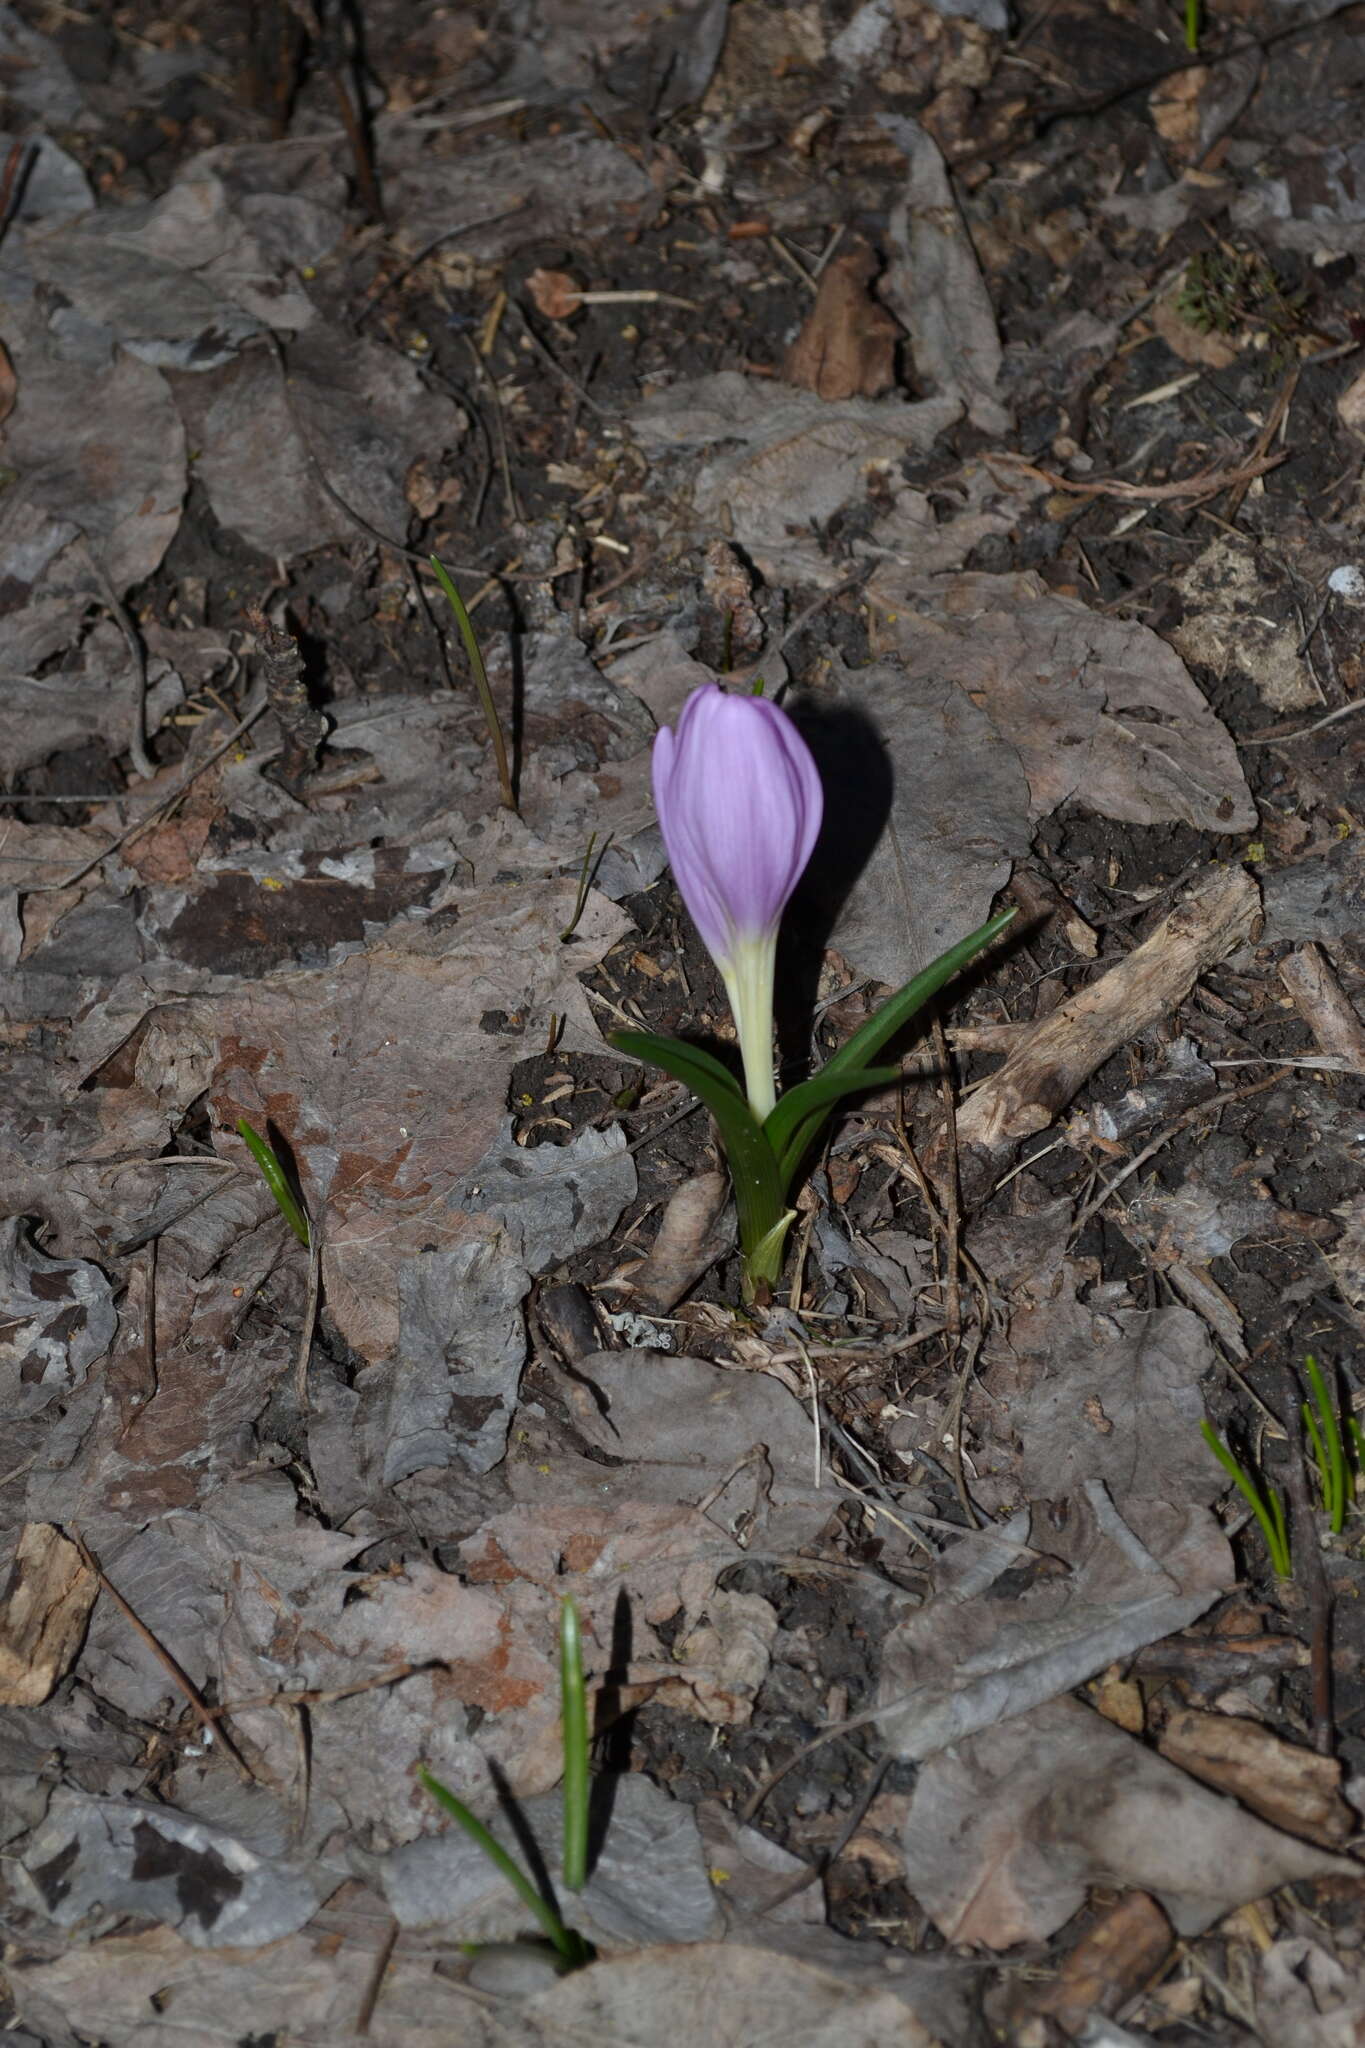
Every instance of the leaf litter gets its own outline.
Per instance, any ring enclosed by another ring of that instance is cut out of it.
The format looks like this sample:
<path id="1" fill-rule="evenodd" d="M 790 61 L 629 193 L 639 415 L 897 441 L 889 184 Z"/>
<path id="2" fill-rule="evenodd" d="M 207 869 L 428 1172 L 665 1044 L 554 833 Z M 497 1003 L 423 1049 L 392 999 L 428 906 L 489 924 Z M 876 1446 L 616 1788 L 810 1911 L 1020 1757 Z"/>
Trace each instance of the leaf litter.
<path id="1" fill-rule="evenodd" d="M 1348 155 L 1312 64 L 1353 30 L 1326 16 L 1263 77 L 1205 20 L 1212 62 L 1168 78 L 1160 26 L 1100 46 L 1064 11 L 1030 26 L 1023 67 L 995 10 L 778 14 L 776 66 L 740 6 L 413 21 L 372 0 L 367 64 L 298 69 L 304 13 L 268 61 L 202 11 L 89 39 L 38 9 L 1 9 L 0 300 L 5 315 L 3 864 L 5 1529 L 12 1566 L 0 1639 L 10 1992 L 19 2039 L 124 2041 L 290 2031 L 311 2040 L 755 2039 L 984 2043 L 992 2026 L 1163 2039 L 1337 2040 L 1361 2002 L 1350 1920 L 1358 1894 L 1358 1519 L 1333 1538 L 1293 1473 L 1302 1352 L 1324 1353 L 1350 1403 L 1360 1302 L 1358 1080 L 1333 1057 L 1361 995 L 1347 568 L 1359 546 L 1345 389 L 1355 374 Z M 787 1076 L 856 1030 L 876 998 L 1013 894 L 1026 916 L 903 1066 L 907 1082 L 845 1115 L 806 1183 L 779 1305 L 736 1318 L 732 1226 L 707 1124 L 603 1044 L 616 1023 L 724 1039 L 719 990 L 668 885 L 648 791 L 651 736 L 712 673 L 786 692 L 820 759 L 832 827 L 794 914 Z M 563 1596 L 582 1610 L 600 1755 L 600 1852 L 581 1910 L 599 1960 L 549 1983 L 518 1904 L 421 1792 L 419 1760 L 555 1870 L 560 1757 L 553 1643 Z M 1294 1583 L 1272 1584 L 1199 1433 L 1206 1411 L 1293 1504 Z M 446 558 L 477 609 L 518 807 L 501 804 L 484 726 L 423 565 Z M 299 656 L 320 745 L 299 779 L 250 604 Z M 313 1258 L 294 1242 L 235 1131 L 267 1131 L 304 1200 Z M 1321 948 L 1310 982 L 1277 974 L 1293 945 Z M 283 122 L 250 99 L 274 61 Z M 1087 135 L 1077 187 L 1059 113 Z"/>

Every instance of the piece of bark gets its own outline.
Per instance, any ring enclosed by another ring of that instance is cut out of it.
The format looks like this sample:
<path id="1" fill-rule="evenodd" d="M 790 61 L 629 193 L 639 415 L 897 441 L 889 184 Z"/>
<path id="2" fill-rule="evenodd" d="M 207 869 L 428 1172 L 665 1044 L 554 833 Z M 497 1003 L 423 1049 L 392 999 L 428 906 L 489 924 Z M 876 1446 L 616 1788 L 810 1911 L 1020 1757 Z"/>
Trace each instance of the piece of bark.
<path id="1" fill-rule="evenodd" d="M 53 1524 L 28 1523 L 21 1532 L 9 1578 L 0 1601 L 0 1706 L 35 1706 L 46 1700 L 77 1654 L 98 1589 L 96 1577 L 83 1562 L 77 1549 Z"/>
<path id="2" fill-rule="evenodd" d="M 823 273 L 814 305 L 795 341 L 787 351 L 782 374 L 786 382 L 814 391 L 824 400 L 834 402 L 858 396 L 876 397 L 895 384 L 895 351 L 903 332 L 894 317 L 870 295 L 869 286 L 879 267 L 871 249 L 860 243 L 831 260 Z"/>
<path id="3" fill-rule="evenodd" d="M 1279 965 L 1280 978 L 1323 1053 L 1345 1060 L 1355 1072 L 1365 1072 L 1365 1027 L 1341 987 L 1325 954 L 1317 944 L 1309 942 L 1284 959 Z"/>
<path id="4" fill-rule="evenodd" d="M 1093 1072 L 1123 1046 L 1179 1006 L 1201 974 L 1251 938 L 1260 914 L 1260 895 L 1246 870 L 1219 866 L 1206 874 L 1133 952 L 1037 1024 L 997 1070 L 963 1104 L 957 1113 L 957 1139 L 964 1200 L 981 1200 L 1020 1141 L 1046 1130 Z M 930 1169 L 944 1165 L 941 1135 L 929 1157 Z"/>
<path id="5" fill-rule="evenodd" d="M 1067 2033 L 1079 2033 L 1094 2012 L 1112 2015 L 1147 1986 L 1164 1966 L 1176 1943 L 1172 1927 L 1160 1905 L 1145 1892 L 1128 1892 L 1117 1900 L 1088 1931 L 1064 1961 L 1054 1981 L 1040 1990 L 1035 1984 L 1022 1986 L 1020 2004 L 1011 2015 L 1017 2024 L 1027 2017 L 1048 2015 Z"/>
<path id="6" fill-rule="evenodd" d="M 591 1296 L 577 1282 L 547 1287 L 537 1301 L 537 1314 L 541 1332 L 567 1366 L 575 1366 L 583 1358 L 604 1348 L 603 1336 L 598 1326 Z"/>
<path id="7" fill-rule="evenodd" d="M 1161 1754 L 1194 1777 L 1236 1798 L 1243 1806 L 1285 1831 L 1333 1850 L 1342 1846 L 1355 1832 L 1358 1819 L 1341 1794 L 1341 1764 L 1332 1758 L 1290 1744 L 1256 1722 L 1234 1716 L 1183 1709 L 1173 1714 L 1158 1744 Z"/>

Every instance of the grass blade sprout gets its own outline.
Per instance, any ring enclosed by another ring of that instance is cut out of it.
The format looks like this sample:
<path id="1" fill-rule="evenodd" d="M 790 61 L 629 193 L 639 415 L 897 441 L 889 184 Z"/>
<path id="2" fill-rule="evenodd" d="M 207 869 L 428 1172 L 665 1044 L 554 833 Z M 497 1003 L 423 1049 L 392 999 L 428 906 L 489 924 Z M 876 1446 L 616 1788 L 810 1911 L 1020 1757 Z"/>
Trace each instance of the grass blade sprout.
<path id="1" fill-rule="evenodd" d="M 244 1117 L 237 1121 L 237 1130 L 251 1152 L 283 1216 L 302 1245 L 308 1249 L 311 1244 L 310 1230 L 307 1218 L 293 1191 L 283 1165 L 275 1151 L 258 1134 Z"/>

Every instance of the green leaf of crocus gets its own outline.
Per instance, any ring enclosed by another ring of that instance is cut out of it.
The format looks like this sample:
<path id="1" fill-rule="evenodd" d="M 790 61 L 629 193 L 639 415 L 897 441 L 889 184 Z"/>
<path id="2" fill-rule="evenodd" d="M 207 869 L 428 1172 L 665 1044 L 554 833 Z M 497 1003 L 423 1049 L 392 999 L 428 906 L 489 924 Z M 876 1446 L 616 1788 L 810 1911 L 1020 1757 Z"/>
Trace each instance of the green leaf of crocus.
<path id="1" fill-rule="evenodd" d="M 659 1066 L 674 1077 L 683 1081 L 710 1104 L 710 1098 L 697 1083 L 703 1075 L 715 1086 L 730 1093 L 742 1103 L 745 1099 L 740 1084 L 720 1060 L 702 1048 L 651 1033 L 619 1030 L 608 1034 L 609 1043 L 633 1057 Z M 691 1070 L 686 1073 L 680 1071 L 685 1064 Z"/>
<path id="2" fill-rule="evenodd" d="M 884 1004 L 823 1066 L 820 1077 L 866 1066 L 896 1032 L 957 972 L 996 937 L 1018 914 L 1013 906 L 993 918 L 937 958 Z"/>
<path id="3" fill-rule="evenodd" d="M 237 1129 L 252 1154 L 281 1213 L 304 1248 L 310 1248 L 311 1240 L 308 1220 L 293 1192 L 283 1166 L 274 1150 L 257 1133 L 246 1118 L 238 1118 Z"/>
<path id="4" fill-rule="evenodd" d="M 846 1095 L 889 1085 L 900 1077 L 896 1067 L 868 1068 L 831 1072 L 828 1066 L 818 1074 L 786 1092 L 764 1122 L 763 1130 L 777 1158 L 780 1179 L 785 1194 L 803 1155 L 832 1104 Z"/>
<path id="5" fill-rule="evenodd" d="M 642 1032 L 620 1031 L 609 1033 L 609 1042 L 620 1050 L 658 1066 L 693 1090 L 710 1109 L 721 1132 L 733 1181 L 740 1226 L 741 1246 L 746 1257 L 773 1229 L 783 1214 L 782 1184 L 774 1148 L 757 1123 L 737 1082 L 713 1055 L 683 1042 Z"/>

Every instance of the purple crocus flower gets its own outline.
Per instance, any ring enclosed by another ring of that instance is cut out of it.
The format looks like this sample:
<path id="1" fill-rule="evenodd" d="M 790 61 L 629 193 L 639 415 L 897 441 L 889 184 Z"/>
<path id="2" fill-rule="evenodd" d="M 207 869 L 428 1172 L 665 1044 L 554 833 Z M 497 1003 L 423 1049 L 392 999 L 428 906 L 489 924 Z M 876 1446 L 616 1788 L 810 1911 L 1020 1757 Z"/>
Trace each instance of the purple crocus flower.
<path id="1" fill-rule="evenodd" d="M 823 799 L 819 775 L 807 745 L 783 710 L 761 696 L 729 694 L 708 683 L 689 696 L 675 730 L 660 729 L 652 756 L 654 796 L 665 845 L 680 893 L 721 973 L 736 1021 L 750 1106 L 760 1123 L 773 1107 L 772 996 L 777 930 L 781 915 L 812 852 L 822 821 Z"/>

